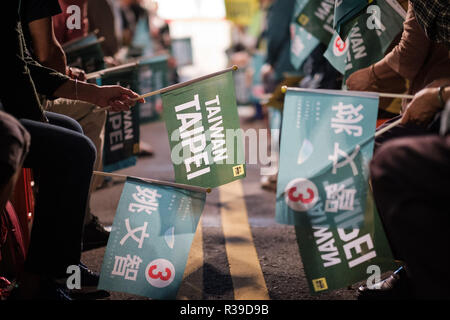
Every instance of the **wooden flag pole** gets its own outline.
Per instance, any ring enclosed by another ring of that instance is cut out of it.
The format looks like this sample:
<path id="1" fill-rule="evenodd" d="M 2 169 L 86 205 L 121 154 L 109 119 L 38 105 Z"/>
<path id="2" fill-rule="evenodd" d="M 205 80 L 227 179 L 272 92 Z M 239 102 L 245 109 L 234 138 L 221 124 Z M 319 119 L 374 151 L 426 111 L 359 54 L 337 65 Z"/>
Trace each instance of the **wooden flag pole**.
<path id="1" fill-rule="evenodd" d="M 102 176 L 118 178 L 125 180 L 129 177 L 130 178 L 136 179 L 151 183 L 156 184 L 164 185 L 173 187 L 180 188 L 196 192 L 210 193 L 211 192 L 211 188 L 205 188 L 196 186 L 192 186 L 184 184 L 175 183 L 166 181 L 151 179 L 147 178 L 137 177 L 119 174 L 114 173 L 110 173 L 98 171 L 93 171 L 93 174 Z"/>
<path id="2" fill-rule="evenodd" d="M 117 66 L 112 67 L 96 71 L 86 74 L 86 79 L 88 80 L 96 78 L 105 74 L 106 73 L 115 71 L 135 66 L 139 64 L 139 61 L 135 61 L 130 63 L 124 64 Z"/>
<path id="3" fill-rule="evenodd" d="M 173 90 L 187 86 L 196 82 L 200 81 L 219 75 L 230 71 L 234 71 L 238 69 L 237 65 L 233 65 L 232 67 L 213 73 L 180 83 L 169 86 L 155 91 L 144 94 L 132 99 L 132 100 L 136 101 L 145 98 L 160 94 Z M 95 108 L 93 112 L 98 112 L 109 109 L 111 107 L 103 107 L 105 108 L 96 109 Z"/>
<path id="4" fill-rule="evenodd" d="M 158 90 L 141 95 L 139 97 L 132 99 L 134 100 L 138 100 L 158 94 L 160 94 L 173 90 L 187 86 L 193 83 L 207 79 L 227 72 L 236 70 L 239 68 L 235 65 L 231 67 L 214 73 L 203 76 L 184 82 L 172 85 Z"/>
<path id="5" fill-rule="evenodd" d="M 401 123 L 402 119 L 401 117 L 400 119 L 399 119 L 395 121 L 383 128 L 377 131 L 376 130 L 375 137 L 377 137 L 387 131 Z"/>
<path id="6" fill-rule="evenodd" d="M 401 94 L 393 93 L 372 92 L 368 91 L 353 91 L 354 93 L 358 92 L 372 94 L 380 96 L 378 97 L 392 98 L 409 99 L 413 99 L 414 95 Z M 321 90 L 323 89 L 312 89 L 300 88 L 292 87 L 282 86 L 281 90 L 283 94 L 287 92 L 287 90 L 298 91 L 302 92 L 303 91 Z M 343 94 L 350 92 L 345 90 L 340 90 Z M 332 90 L 334 91 L 338 94 L 339 90 Z M 324 89 L 325 92 L 327 90 L 325 89 Z"/>
<path id="7" fill-rule="evenodd" d="M 399 98 L 412 99 L 415 97 L 412 95 L 399 94 L 387 93 L 369 92 L 367 93 L 376 94 L 380 97 Z M 387 131 L 400 124 L 402 120 L 402 117 L 383 128 L 375 132 L 375 137 L 377 137 Z M 308 91 L 308 89 L 299 88 L 295 88 L 284 86 L 281 89 L 282 93 L 286 93 L 288 91 L 286 90 L 303 91 Z"/>

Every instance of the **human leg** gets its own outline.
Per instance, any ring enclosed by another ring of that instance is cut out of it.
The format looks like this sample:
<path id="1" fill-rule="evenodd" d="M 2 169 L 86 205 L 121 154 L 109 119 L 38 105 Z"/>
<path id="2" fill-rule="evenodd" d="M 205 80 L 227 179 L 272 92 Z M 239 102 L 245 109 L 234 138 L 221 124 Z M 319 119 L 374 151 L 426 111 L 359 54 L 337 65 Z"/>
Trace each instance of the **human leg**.
<path id="1" fill-rule="evenodd" d="M 35 208 L 35 217 L 31 234 L 31 240 L 26 263 L 26 271 L 57 277 L 65 274 L 68 265 L 76 265 L 80 262 L 82 229 L 95 157 L 95 148 L 90 140 L 77 130 L 66 129 L 70 127 L 76 128 L 78 124 L 73 120 L 61 115 L 48 114 L 50 124 L 24 119 L 20 121 L 31 134 L 32 144 L 24 165 L 39 171 L 37 176 L 39 187 Z M 51 124 L 56 123 L 60 124 L 65 123 L 64 127 Z"/>
<path id="2" fill-rule="evenodd" d="M 420 298 L 449 298 L 450 277 L 447 270 L 450 262 L 450 254 L 448 248 L 450 241 L 450 235 L 448 231 L 450 224 L 449 206 L 447 200 L 450 195 L 448 191 L 448 183 L 450 179 L 450 136 L 442 137 L 435 135 L 397 139 L 387 143 L 378 150 L 371 164 L 371 175 L 375 200 L 383 222 L 385 230 L 395 256 L 406 263 L 415 295 Z"/>
<path id="3" fill-rule="evenodd" d="M 77 121 L 81 126 L 84 133 L 94 144 L 97 152 L 97 157 L 94 166 L 94 170 L 98 171 L 102 171 L 103 165 L 103 154 L 105 127 L 107 113 L 104 111 L 94 112 L 97 106 L 85 102 L 60 98 L 53 101 L 47 101 L 47 110 L 53 112 L 66 115 Z M 107 242 L 110 233 L 100 224 L 97 217 L 91 213 L 89 201 L 88 201 L 85 218 L 85 226 L 83 243 L 86 250 L 100 246 L 104 246 Z M 90 190 L 90 194 L 103 183 L 103 177 L 99 176 L 93 176 Z"/>

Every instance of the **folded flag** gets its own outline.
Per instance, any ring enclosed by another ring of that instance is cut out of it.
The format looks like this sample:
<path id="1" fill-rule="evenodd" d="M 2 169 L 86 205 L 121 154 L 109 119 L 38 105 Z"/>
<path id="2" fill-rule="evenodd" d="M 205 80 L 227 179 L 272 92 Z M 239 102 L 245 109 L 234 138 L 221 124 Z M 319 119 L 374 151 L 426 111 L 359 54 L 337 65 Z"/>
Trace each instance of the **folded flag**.
<path id="1" fill-rule="evenodd" d="M 288 89 L 285 99 L 282 128 L 279 169 L 277 187 L 276 222 L 295 226 L 299 248 L 310 288 L 313 293 L 345 287 L 368 277 L 366 270 L 369 265 L 378 265 L 384 272 L 393 267 L 393 258 L 368 186 L 368 163 L 372 156 L 378 105 L 378 98 L 376 94 L 323 90 Z"/>
<path id="2" fill-rule="evenodd" d="M 168 133 L 172 160 L 175 172 L 175 179 L 177 183 L 192 185 L 208 188 L 213 188 L 230 182 L 245 177 L 245 161 L 242 136 L 237 109 L 235 90 L 232 72 L 234 67 L 209 76 L 192 80 L 184 84 L 180 84 L 169 87 L 161 93 L 163 104 L 163 115 Z"/>
<path id="3" fill-rule="evenodd" d="M 137 179 L 128 178 L 124 186 L 115 217 L 104 258 L 100 276 L 99 289 L 130 293 L 155 299 L 175 299 L 182 280 L 189 252 L 198 223 L 203 210 L 206 196 L 204 192 L 196 192 L 178 188 L 148 183 Z"/>

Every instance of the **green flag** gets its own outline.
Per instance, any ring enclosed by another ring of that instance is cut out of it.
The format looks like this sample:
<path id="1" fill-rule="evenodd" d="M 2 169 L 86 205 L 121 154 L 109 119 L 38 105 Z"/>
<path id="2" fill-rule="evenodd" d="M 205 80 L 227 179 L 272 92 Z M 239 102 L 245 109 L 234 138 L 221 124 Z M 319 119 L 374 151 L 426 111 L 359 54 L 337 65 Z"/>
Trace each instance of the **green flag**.
<path id="1" fill-rule="evenodd" d="M 285 97 L 282 127 L 279 169 L 277 187 L 276 220 L 281 223 L 295 225 L 300 253 L 310 288 L 313 293 L 345 287 L 368 277 L 367 266 L 376 265 L 384 272 L 394 267 L 392 255 L 368 186 L 368 163 L 372 156 L 378 107 L 378 97 L 374 94 L 368 94 L 330 90 L 288 90 Z"/>
<path id="2" fill-rule="evenodd" d="M 232 71 L 225 71 L 213 76 L 193 81 L 186 85 L 174 85 L 174 90 L 162 92 L 163 108 L 163 114 L 168 133 L 171 150 L 171 156 L 175 171 L 175 182 L 209 188 L 216 187 L 230 182 L 245 177 L 245 163 L 242 140 L 242 133 L 240 129 Z"/>
<path id="3" fill-rule="evenodd" d="M 379 15 L 380 19 L 375 21 L 370 20 L 373 16 L 370 14 L 361 14 L 357 19 L 345 41 L 343 41 L 337 32 L 335 32 L 324 55 L 331 64 L 340 72 L 344 75 L 344 81 L 354 72 L 360 69 L 367 67 L 383 58 L 387 49 L 398 34 L 402 31 L 404 18 L 406 14 L 402 7 L 397 4 L 396 0 L 373 0 L 371 7 L 375 7 Z"/>
<path id="4" fill-rule="evenodd" d="M 105 138 L 103 158 L 104 171 L 114 171 L 135 165 L 137 160 L 137 155 L 139 152 L 140 130 L 139 108 L 132 108 L 128 111 L 116 112 L 108 111 L 105 127 Z M 101 74 L 101 77 L 96 79 L 97 85 L 119 85 L 129 88 L 135 92 L 139 92 L 138 71 L 138 66 L 134 65 L 126 66 L 107 72 Z"/>
<path id="5" fill-rule="evenodd" d="M 297 23 L 321 42 L 325 44 L 328 44 L 334 32 L 333 28 L 334 6 L 334 0 L 309 0 L 303 7 L 296 19 Z"/>

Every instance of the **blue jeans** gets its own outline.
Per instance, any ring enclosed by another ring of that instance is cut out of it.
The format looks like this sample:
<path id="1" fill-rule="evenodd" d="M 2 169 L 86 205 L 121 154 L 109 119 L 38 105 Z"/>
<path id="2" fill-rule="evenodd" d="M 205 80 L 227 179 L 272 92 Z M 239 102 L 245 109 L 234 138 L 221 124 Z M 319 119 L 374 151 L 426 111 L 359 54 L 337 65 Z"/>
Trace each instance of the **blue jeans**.
<path id="1" fill-rule="evenodd" d="M 82 242 L 83 223 L 85 214 L 93 168 L 96 157 L 95 145 L 84 135 L 80 125 L 74 120 L 64 115 L 46 112 L 49 123 L 44 123 L 26 119 L 20 119 L 21 124 L 27 129 L 31 136 L 31 145 L 23 167 L 33 168 L 38 188 L 36 198 L 34 219 L 25 268 L 27 272 L 55 277 L 64 277 L 68 265 L 77 265 L 80 261 Z"/>

